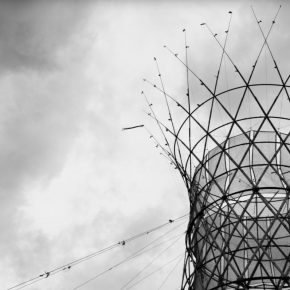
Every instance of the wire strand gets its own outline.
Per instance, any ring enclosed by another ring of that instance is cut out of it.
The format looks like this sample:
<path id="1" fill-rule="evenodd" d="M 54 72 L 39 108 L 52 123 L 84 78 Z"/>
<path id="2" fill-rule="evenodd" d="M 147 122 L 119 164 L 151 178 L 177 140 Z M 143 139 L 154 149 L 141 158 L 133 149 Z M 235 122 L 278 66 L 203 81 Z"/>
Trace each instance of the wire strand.
<path id="1" fill-rule="evenodd" d="M 155 262 L 157 258 L 158 258 L 165 252 L 170 248 L 177 243 L 178 240 L 182 237 L 184 233 L 183 233 L 177 237 L 172 243 L 163 250 L 160 252 L 147 264 L 136 274 L 127 282 L 119 289 L 122 290 L 126 288 L 126 286 L 127 286 L 139 276 L 151 265 Z"/>
<path id="2" fill-rule="evenodd" d="M 109 268 L 99 273 L 87 280 L 73 288 L 72 290 L 77 290 L 100 277 L 108 272 L 133 259 L 158 246 L 158 245 L 151 248 L 147 249 L 150 246 L 156 242 L 158 240 L 159 240 L 165 236 L 165 235 L 174 230 L 178 227 L 182 225 L 182 224 L 167 232 L 151 242 L 147 244 L 143 247 L 135 252 L 131 255 L 127 257 L 119 262 L 115 264 Z M 159 244 L 159 245 L 165 243 L 163 242 Z M 174 235 L 173 239 L 175 237 Z M 148 250 L 144 251 L 146 249 Z"/>
<path id="3" fill-rule="evenodd" d="M 164 223 L 160 225 L 145 231 L 126 239 L 120 241 L 102 249 L 80 258 L 74 260 L 61 266 L 55 268 L 49 271 L 45 271 L 45 272 L 37 276 L 20 283 L 17 284 L 9 288 L 6 289 L 8 290 L 17 289 L 21 289 L 25 287 L 40 281 L 65 270 L 69 270 L 74 266 L 88 260 L 93 258 L 99 255 L 118 247 L 126 245 L 126 243 L 131 242 L 137 239 L 152 233 L 161 229 L 168 225 L 181 220 L 185 218 L 189 214 L 185 214 L 175 219 L 169 219 L 168 222 Z"/>
<path id="4" fill-rule="evenodd" d="M 159 290 L 164 286 L 168 279 L 176 268 L 177 268 L 178 264 L 182 261 L 183 257 L 182 255 L 179 260 L 178 258 L 178 260 L 177 263 L 176 263 L 166 276 L 165 278 L 160 285 L 158 289 Z"/>
<path id="5" fill-rule="evenodd" d="M 160 267 L 158 268 L 154 271 L 153 271 L 141 279 L 137 282 L 126 289 L 127 290 L 132 288 L 140 283 L 151 276 L 160 271 L 167 266 L 176 260 L 180 257 L 181 257 L 185 254 L 183 253 L 182 253 L 178 255 L 177 256 L 170 260 L 166 263 Z"/>

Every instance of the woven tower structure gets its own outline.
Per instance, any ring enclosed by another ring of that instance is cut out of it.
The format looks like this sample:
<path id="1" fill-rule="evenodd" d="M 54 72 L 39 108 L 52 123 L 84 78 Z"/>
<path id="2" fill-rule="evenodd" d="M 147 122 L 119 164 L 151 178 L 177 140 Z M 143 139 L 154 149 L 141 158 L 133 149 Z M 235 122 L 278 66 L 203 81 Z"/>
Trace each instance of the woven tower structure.
<path id="1" fill-rule="evenodd" d="M 253 10 L 254 17 L 261 37 L 254 63 L 250 64 L 248 73 L 244 73 L 227 49 L 232 12 L 229 12 L 230 20 L 223 39 L 213 32 L 205 22 L 201 24 L 209 31 L 221 52 L 215 83 L 211 86 L 190 67 L 188 59 L 188 47 L 185 29 L 185 54 L 184 59 L 167 47 L 166 48 L 186 69 L 187 84 L 186 95 L 184 99 L 169 94 L 164 85 L 157 61 L 158 75 L 160 79 L 160 85 L 147 81 L 165 97 L 168 116 L 167 121 L 161 121 L 154 110 L 150 101 L 146 98 L 150 110 L 148 114 L 153 118 L 161 132 L 160 138 L 149 136 L 155 140 L 156 145 L 180 173 L 187 188 L 190 204 L 190 218 L 186 235 L 186 251 L 181 289 L 199 290 L 218 289 L 290 289 L 290 130 L 290 101 L 288 81 L 290 74 L 283 73 L 271 48 L 269 39 L 276 22 L 279 9 L 266 31 Z M 200 89 L 193 90 L 191 83 L 194 79 L 198 81 Z M 227 62 L 228 77 L 222 69 Z M 172 102 L 175 107 L 180 113 L 173 113 Z M 194 97 L 195 93 L 203 96 Z"/>

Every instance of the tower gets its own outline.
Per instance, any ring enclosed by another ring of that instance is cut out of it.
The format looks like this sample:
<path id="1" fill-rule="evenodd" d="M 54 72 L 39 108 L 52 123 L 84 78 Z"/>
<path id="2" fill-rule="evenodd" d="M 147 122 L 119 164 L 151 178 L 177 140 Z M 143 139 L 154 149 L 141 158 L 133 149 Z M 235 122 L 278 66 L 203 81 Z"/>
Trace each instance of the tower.
<path id="1" fill-rule="evenodd" d="M 164 47 L 185 67 L 187 84 L 185 97 L 180 99 L 170 94 L 165 88 L 156 58 L 155 59 L 160 81 L 160 85 L 144 80 L 164 95 L 168 116 L 167 120 L 161 120 L 146 96 L 149 111 L 148 115 L 155 121 L 161 133 L 159 139 L 149 134 L 163 154 L 180 173 L 187 188 L 190 205 L 190 218 L 186 235 L 186 250 L 181 289 L 203 290 L 214 289 L 290 289 L 290 112 L 289 75 L 283 73 L 270 45 L 269 37 L 275 25 L 280 8 L 266 31 L 253 10 L 254 18 L 261 36 L 261 43 L 257 51 L 254 63 L 249 65 L 249 72 L 245 74 L 231 55 L 227 48 L 232 12 L 228 11 L 230 19 L 223 40 L 205 23 L 200 24 L 209 32 L 220 49 L 221 55 L 215 80 L 212 86 L 202 79 L 190 66 L 188 60 L 188 47 L 185 28 L 185 54 L 183 58 L 166 46 Z M 203 90 L 195 90 L 203 96 L 194 100 L 191 82 L 194 78 Z M 223 69 L 227 62 L 229 77 Z"/>

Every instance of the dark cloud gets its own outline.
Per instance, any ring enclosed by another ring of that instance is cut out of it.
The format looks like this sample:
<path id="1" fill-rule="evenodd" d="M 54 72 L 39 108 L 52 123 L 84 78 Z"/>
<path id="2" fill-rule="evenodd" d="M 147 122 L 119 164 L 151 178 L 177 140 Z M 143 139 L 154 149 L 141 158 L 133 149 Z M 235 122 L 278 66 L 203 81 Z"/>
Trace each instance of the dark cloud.
<path id="1" fill-rule="evenodd" d="M 75 31 L 86 19 L 85 15 L 88 11 L 87 7 L 88 1 L 81 3 L 78 1 L 0 1 L 0 61 L 1 65 L 0 70 L 5 71 L 28 69 L 36 69 L 45 70 L 53 68 L 58 65 L 57 60 L 57 55 L 58 51 L 69 44 L 71 36 Z"/>

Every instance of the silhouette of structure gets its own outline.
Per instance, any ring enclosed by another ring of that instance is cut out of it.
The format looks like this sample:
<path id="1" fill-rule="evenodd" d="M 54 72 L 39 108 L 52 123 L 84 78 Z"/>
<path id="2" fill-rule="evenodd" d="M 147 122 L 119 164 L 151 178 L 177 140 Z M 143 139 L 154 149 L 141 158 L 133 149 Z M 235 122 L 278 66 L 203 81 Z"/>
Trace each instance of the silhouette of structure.
<path id="1" fill-rule="evenodd" d="M 290 191 L 290 101 L 288 80 L 290 75 L 284 76 L 274 56 L 268 40 L 277 19 L 279 8 L 267 32 L 262 29 L 261 22 L 253 11 L 257 27 L 261 33 L 261 45 L 257 51 L 257 56 L 248 74 L 244 74 L 233 59 L 227 49 L 232 13 L 229 12 L 229 23 L 224 35 L 224 41 L 205 23 L 200 24 L 208 30 L 221 50 L 221 56 L 213 88 L 199 77 L 189 66 L 188 55 L 188 47 L 185 29 L 185 60 L 166 46 L 165 47 L 186 69 L 187 82 L 186 97 L 172 97 L 165 88 L 156 57 L 154 60 L 157 66 L 160 85 L 145 80 L 156 90 L 163 93 L 169 117 L 162 122 L 153 105 L 145 95 L 150 110 L 148 114 L 156 122 L 161 134 L 158 138 L 150 132 L 150 136 L 164 155 L 180 173 L 188 190 L 190 205 L 190 219 L 186 235 L 186 251 L 181 289 L 203 290 L 208 289 L 290 289 L 290 213 L 289 209 Z M 200 89 L 193 90 L 191 85 L 193 78 L 200 82 Z M 173 113 L 172 104 L 177 105 Z M 182 112 L 176 113 L 176 108 Z M 230 76 L 225 73 L 231 71 Z"/>

